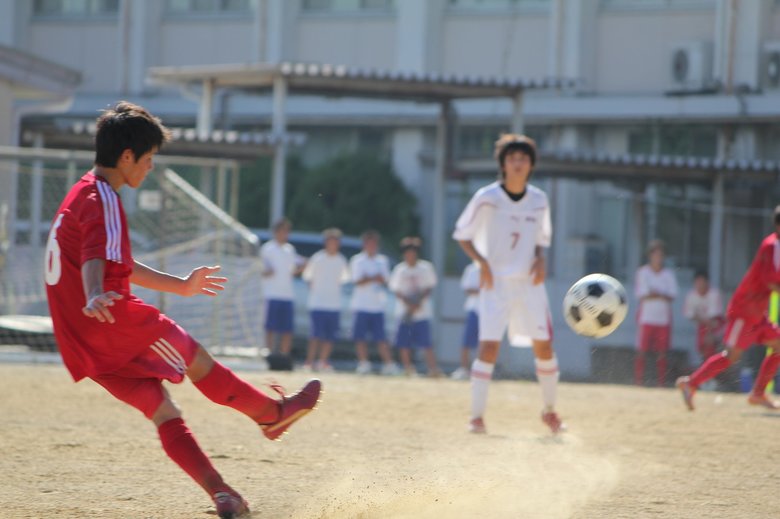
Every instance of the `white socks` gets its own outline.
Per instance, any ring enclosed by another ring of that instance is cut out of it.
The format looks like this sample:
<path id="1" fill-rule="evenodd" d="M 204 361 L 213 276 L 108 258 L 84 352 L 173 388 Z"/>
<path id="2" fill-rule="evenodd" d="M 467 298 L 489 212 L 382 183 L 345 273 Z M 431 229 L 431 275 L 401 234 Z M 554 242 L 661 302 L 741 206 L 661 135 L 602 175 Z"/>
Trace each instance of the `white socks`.
<path id="1" fill-rule="evenodd" d="M 486 408 L 489 384 L 494 370 L 495 364 L 486 363 L 476 358 L 472 363 L 471 374 L 471 388 L 472 396 L 471 419 L 483 417 Z"/>
<path id="2" fill-rule="evenodd" d="M 553 356 L 553 358 L 546 360 L 535 359 L 536 372 L 538 381 L 541 387 L 543 402 L 545 407 L 545 411 L 551 411 L 556 403 L 557 393 L 557 386 L 559 378 L 559 371 L 557 357 Z"/>

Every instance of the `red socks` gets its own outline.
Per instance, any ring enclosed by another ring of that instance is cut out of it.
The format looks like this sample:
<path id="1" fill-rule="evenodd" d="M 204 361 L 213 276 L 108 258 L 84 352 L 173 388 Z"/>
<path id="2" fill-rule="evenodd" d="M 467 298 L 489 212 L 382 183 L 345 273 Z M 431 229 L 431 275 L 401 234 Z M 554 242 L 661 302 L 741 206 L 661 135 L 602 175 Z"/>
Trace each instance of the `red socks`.
<path id="1" fill-rule="evenodd" d="M 764 395 L 767 386 L 776 373 L 780 364 L 780 353 L 774 353 L 766 357 L 763 361 L 753 388 L 753 393 L 757 395 Z"/>
<path id="2" fill-rule="evenodd" d="M 246 415 L 259 424 L 266 424 L 275 422 L 279 417 L 280 408 L 278 402 L 259 391 L 239 378 L 229 369 L 216 361 L 210 372 L 203 378 L 194 384 L 205 396 L 216 403 L 231 407 Z"/>
<path id="3" fill-rule="evenodd" d="M 177 464 L 211 496 L 215 493 L 221 491 L 226 491 L 230 488 L 223 482 L 222 478 L 200 447 L 189 429 L 181 418 L 176 418 L 165 422 L 158 427 L 158 431 L 162 446 L 167 455 Z"/>
<path id="4" fill-rule="evenodd" d="M 689 380 L 690 385 L 696 388 L 708 380 L 716 376 L 728 368 L 731 363 L 727 357 L 720 353 L 710 356 L 690 377 Z"/>

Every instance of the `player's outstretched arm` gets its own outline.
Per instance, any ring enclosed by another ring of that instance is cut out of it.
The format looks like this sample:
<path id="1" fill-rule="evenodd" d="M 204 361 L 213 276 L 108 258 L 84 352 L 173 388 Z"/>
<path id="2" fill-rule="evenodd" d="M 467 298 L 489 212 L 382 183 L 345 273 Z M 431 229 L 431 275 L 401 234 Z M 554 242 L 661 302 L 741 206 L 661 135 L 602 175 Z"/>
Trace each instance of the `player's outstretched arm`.
<path id="1" fill-rule="evenodd" d="M 224 288 L 223 284 L 227 282 L 227 277 L 213 276 L 222 268 L 218 266 L 210 267 L 204 266 L 193 269 L 187 277 L 183 278 L 166 273 L 158 271 L 135 260 L 134 269 L 129 281 L 135 284 L 147 288 L 159 291 L 173 293 L 183 296 L 188 297 L 200 294 L 214 296 Z"/>

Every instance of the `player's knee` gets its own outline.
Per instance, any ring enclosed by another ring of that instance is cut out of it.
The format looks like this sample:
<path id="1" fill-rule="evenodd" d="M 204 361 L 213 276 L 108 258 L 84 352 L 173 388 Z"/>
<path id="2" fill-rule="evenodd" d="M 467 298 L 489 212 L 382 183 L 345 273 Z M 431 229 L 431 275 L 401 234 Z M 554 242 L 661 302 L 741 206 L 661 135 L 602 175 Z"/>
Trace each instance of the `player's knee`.
<path id="1" fill-rule="evenodd" d="M 192 362 L 188 367 L 187 371 L 187 375 L 193 382 L 197 382 L 207 375 L 213 367 L 215 361 L 211 355 L 200 345 L 198 345 L 198 349 Z"/>
<path id="2" fill-rule="evenodd" d="M 151 419 L 158 426 L 168 421 L 182 416 L 180 408 L 169 398 L 165 398 L 155 412 Z"/>

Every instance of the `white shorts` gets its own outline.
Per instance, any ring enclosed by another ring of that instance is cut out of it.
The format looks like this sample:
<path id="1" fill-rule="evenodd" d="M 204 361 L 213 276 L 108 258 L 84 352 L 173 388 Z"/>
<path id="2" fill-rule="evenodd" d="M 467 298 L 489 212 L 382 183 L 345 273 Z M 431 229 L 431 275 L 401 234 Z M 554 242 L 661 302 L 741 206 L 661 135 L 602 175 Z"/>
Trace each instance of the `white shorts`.
<path id="1" fill-rule="evenodd" d="M 543 282 L 535 286 L 530 279 L 494 278 L 494 286 L 492 290 L 481 289 L 479 303 L 479 341 L 501 341 L 508 327 L 510 344 L 514 346 L 531 346 L 533 340 L 550 340 L 552 336 L 552 323 L 546 290 Z"/>

